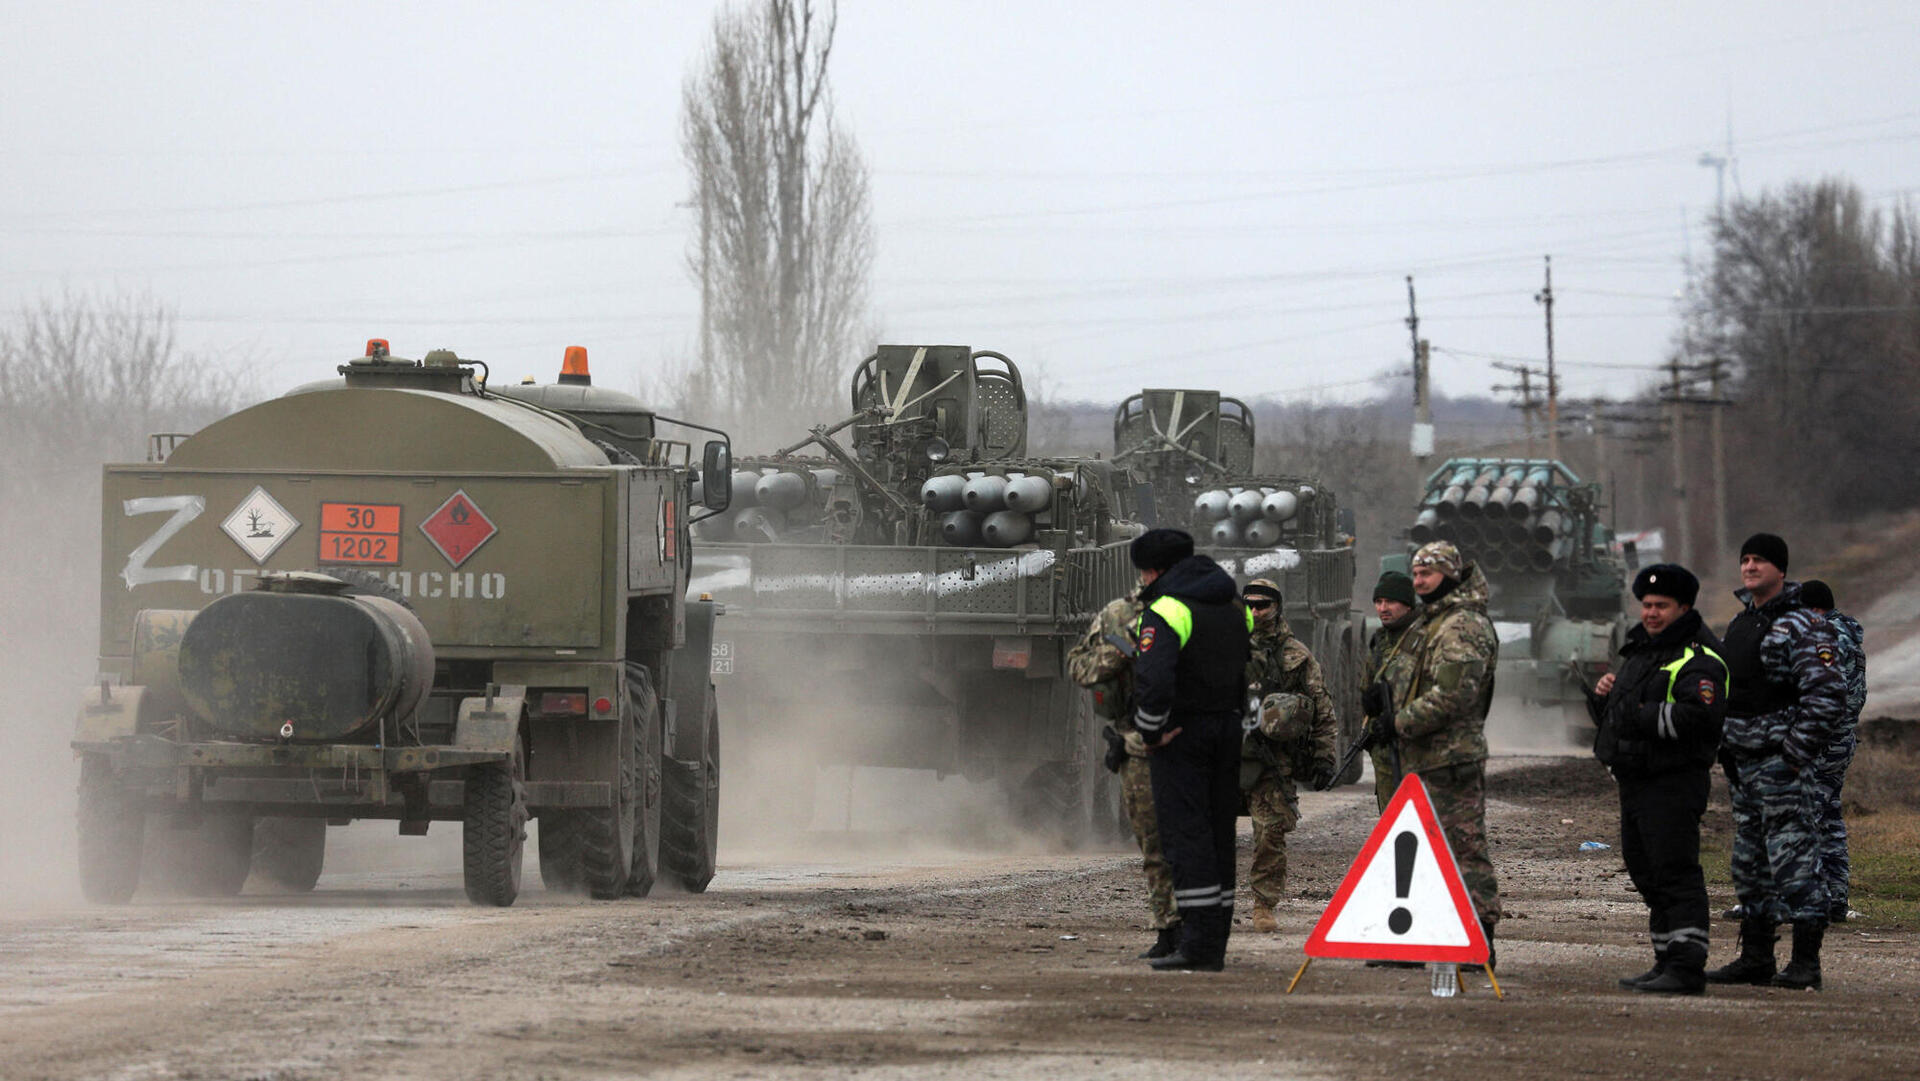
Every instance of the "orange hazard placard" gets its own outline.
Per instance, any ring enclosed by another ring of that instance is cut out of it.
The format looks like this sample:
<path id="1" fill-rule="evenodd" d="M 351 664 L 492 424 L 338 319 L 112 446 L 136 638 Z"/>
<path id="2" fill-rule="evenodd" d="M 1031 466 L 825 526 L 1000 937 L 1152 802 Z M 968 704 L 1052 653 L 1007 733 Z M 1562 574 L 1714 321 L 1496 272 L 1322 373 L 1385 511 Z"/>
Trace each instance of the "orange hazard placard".
<path id="1" fill-rule="evenodd" d="M 1410 773 L 1395 792 L 1305 944 L 1308 957 L 1425 962 L 1485 963 L 1489 946 L 1423 782 Z"/>
<path id="2" fill-rule="evenodd" d="M 321 508 L 320 557 L 322 563 L 397 565 L 400 561 L 400 537 L 401 507 L 396 505 L 323 502 Z"/>

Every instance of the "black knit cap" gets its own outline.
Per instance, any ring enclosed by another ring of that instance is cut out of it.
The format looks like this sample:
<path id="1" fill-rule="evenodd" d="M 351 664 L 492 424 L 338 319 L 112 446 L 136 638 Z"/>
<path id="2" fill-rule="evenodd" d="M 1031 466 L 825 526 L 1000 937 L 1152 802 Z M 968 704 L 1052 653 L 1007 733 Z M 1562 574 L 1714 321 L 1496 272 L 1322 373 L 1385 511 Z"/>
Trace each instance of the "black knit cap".
<path id="1" fill-rule="evenodd" d="M 1632 584 L 1632 590 L 1636 599 L 1643 599 L 1649 594 L 1668 597 L 1683 605 L 1691 607 L 1698 597 L 1699 582 L 1696 576 L 1684 567 L 1677 564 L 1662 563 L 1647 566 L 1639 571 Z"/>
<path id="2" fill-rule="evenodd" d="M 1834 595 L 1829 585 L 1822 580 L 1810 579 L 1802 584 L 1799 596 L 1801 601 L 1806 607 L 1824 610 L 1830 610 L 1836 607 Z"/>
<path id="3" fill-rule="evenodd" d="M 1376 585 L 1371 599 L 1376 600 L 1384 598 L 1412 607 L 1417 603 L 1417 595 L 1410 575 L 1396 571 L 1385 571 L 1380 577 Z"/>
<path id="4" fill-rule="evenodd" d="M 1739 554 L 1742 559 L 1749 554 L 1757 556 L 1773 564 L 1783 573 L 1789 568 L 1789 549 L 1786 541 L 1778 535 L 1763 532 L 1752 535 L 1742 545 Z"/>
<path id="5" fill-rule="evenodd" d="M 1194 542 L 1191 535 L 1181 530 L 1162 528 L 1155 528 L 1147 531 L 1133 540 L 1130 546 L 1130 557 L 1134 566 L 1141 570 L 1164 571 L 1194 554 Z"/>

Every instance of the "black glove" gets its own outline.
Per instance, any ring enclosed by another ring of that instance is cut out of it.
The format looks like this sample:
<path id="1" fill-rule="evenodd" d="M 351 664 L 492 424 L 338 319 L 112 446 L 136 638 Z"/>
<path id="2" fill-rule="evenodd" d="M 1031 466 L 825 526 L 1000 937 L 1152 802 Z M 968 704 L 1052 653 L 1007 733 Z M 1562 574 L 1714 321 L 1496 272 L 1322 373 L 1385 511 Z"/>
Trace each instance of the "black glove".
<path id="1" fill-rule="evenodd" d="M 1317 760 L 1314 764 L 1313 769 L 1312 786 L 1315 791 L 1324 791 L 1332 787 L 1336 779 L 1335 772 L 1335 764 L 1329 760 Z"/>
<path id="2" fill-rule="evenodd" d="M 1390 727 L 1390 721 L 1386 718 L 1375 716 L 1366 723 L 1361 745 L 1367 750 L 1384 749 L 1391 744 L 1393 737 Z"/>
<path id="3" fill-rule="evenodd" d="M 1111 726 L 1103 728 L 1103 735 L 1108 743 L 1103 759 L 1103 764 L 1109 772 L 1118 774 L 1127 759 L 1125 739 Z"/>
<path id="4" fill-rule="evenodd" d="M 1377 717 L 1387 709 L 1387 691 L 1384 683 L 1377 681 L 1365 687 L 1361 695 L 1361 703 L 1364 715 L 1371 717 Z"/>

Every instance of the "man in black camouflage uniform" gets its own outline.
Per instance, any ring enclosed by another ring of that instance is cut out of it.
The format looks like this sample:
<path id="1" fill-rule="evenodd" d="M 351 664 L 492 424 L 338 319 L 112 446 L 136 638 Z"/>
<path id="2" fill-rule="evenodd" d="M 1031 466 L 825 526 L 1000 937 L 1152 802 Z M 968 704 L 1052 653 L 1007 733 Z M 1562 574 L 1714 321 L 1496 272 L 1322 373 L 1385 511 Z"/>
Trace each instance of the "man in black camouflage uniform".
<path id="1" fill-rule="evenodd" d="M 1846 712 L 1841 735 L 1815 766 L 1822 831 L 1821 857 L 1832 922 L 1845 922 L 1852 913 L 1849 906 L 1850 866 L 1847 830 L 1841 796 L 1845 775 L 1855 753 L 1858 725 L 1866 696 L 1866 660 L 1864 652 L 1864 630 L 1856 620 L 1836 608 L 1831 588 L 1820 580 L 1810 580 L 1802 584 L 1801 599 L 1806 606 L 1825 615 L 1833 629 L 1839 649 L 1839 667 L 1847 687 Z"/>
<path id="2" fill-rule="evenodd" d="M 1641 569 L 1631 587 L 1641 606 L 1641 623 L 1626 636 L 1618 669 L 1601 677 L 1587 700 L 1596 725 L 1595 754 L 1620 784 L 1621 852 L 1634 887 L 1648 907 L 1648 923 L 1655 959 L 1651 971 L 1619 981 L 1623 988 L 1647 993 L 1702 994 L 1708 947 L 1709 903 L 1699 856 L 1700 821 L 1705 809 L 1725 710 L 1728 676 L 1717 642 L 1693 607 L 1700 583 L 1683 566 L 1660 564 Z"/>
<path id="3" fill-rule="evenodd" d="M 1816 990 L 1821 987 L 1820 951 L 1831 914 L 1821 862 L 1815 767 L 1839 737 L 1846 711 L 1846 685 L 1839 669 L 1839 650 L 1830 622 L 1801 603 L 1799 583 L 1785 580 L 1789 548 L 1779 536 L 1763 533 L 1749 538 L 1740 551 L 1743 588 L 1735 594 L 1747 607 L 1730 624 L 1722 643 L 1732 682 L 1721 760 L 1728 777 L 1735 832 L 1731 871 L 1743 911 L 1740 954 L 1733 962 L 1705 974 L 1709 982 L 1754 984 Z M 1776 927 L 1787 920 L 1793 923 L 1792 960 L 1776 973 Z"/>

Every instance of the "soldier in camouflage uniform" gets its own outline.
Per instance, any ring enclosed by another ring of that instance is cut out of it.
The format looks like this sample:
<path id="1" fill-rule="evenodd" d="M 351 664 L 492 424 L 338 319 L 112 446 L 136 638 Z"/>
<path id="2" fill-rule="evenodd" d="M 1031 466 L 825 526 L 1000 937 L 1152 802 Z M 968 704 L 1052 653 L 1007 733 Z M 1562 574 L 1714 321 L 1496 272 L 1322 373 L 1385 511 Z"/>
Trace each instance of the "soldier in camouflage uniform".
<path id="1" fill-rule="evenodd" d="M 1279 930 L 1272 910 L 1284 893 L 1287 866 L 1286 835 L 1298 822 L 1297 778 L 1308 773 L 1316 790 L 1331 785 L 1337 753 L 1335 711 L 1321 668 L 1304 643 L 1294 637 L 1283 616 L 1283 599 L 1276 582 L 1258 578 L 1243 589 L 1243 599 L 1254 617 L 1247 677 L 1251 692 L 1264 702 L 1260 726 L 1245 735 L 1243 746 L 1243 790 L 1254 829 L 1249 887 L 1254 896 L 1251 925 L 1256 933 Z M 1312 707 L 1306 724 L 1291 724 L 1291 709 L 1267 709 L 1264 704 L 1274 695 L 1302 696 Z"/>
<path id="2" fill-rule="evenodd" d="M 1846 712 L 1841 735 L 1815 765 L 1820 816 L 1823 830 L 1821 854 L 1832 922 L 1845 922 L 1850 916 L 1849 897 L 1850 871 L 1847 828 L 1843 813 L 1841 789 L 1856 748 L 1858 723 L 1866 698 L 1866 668 L 1863 627 L 1850 616 L 1836 609 L 1831 587 L 1817 579 L 1802 583 L 1801 600 L 1807 607 L 1824 614 L 1833 628 L 1838 648 L 1838 665 L 1847 688 Z"/>
<path id="3" fill-rule="evenodd" d="M 1748 607 L 1730 624 L 1724 643 L 1732 682 L 1721 758 L 1728 775 L 1734 828 L 1732 875 L 1743 910 L 1740 956 L 1705 975 L 1710 982 L 1768 984 L 1795 989 L 1820 989 L 1820 953 L 1830 912 L 1820 853 L 1821 836 L 1814 767 L 1838 739 L 1846 716 L 1846 685 L 1839 669 L 1839 651 L 1831 623 L 1801 603 L 1799 583 L 1785 580 L 1787 545 L 1773 534 L 1756 534 L 1743 545 L 1739 597 Z M 1792 961 L 1776 973 L 1774 951 L 1778 923 L 1793 921 Z"/>
<path id="4" fill-rule="evenodd" d="M 1362 702 L 1372 707 L 1368 711 L 1370 736 L 1387 702 L 1400 703 L 1407 700 L 1415 665 L 1415 644 L 1419 641 L 1417 597 L 1411 578 L 1402 572 L 1386 571 L 1377 582 L 1372 600 L 1381 625 L 1369 640 L 1369 662 L 1361 676 Z M 1399 755 L 1391 738 L 1368 739 L 1368 753 L 1373 765 L 1377 806 L 1382 811 L 1401 781 Z"/>
<path id="5" fill-rule="evenodd" d="M 1393 729 L 1404 772 L 1419 774 L 1428 791 L 1491 947 L 1494 927 L 1501 915 L 1495 873 L 1487 852 L 1485 821 L 1485 763 L 1488 752 L 1483 726 L 1490 707 L 1498 649 L 1497 633 L 1486 613 L 1489 592 L 1484 576 L 1451 542 L 1440 541 L 1421 546 L 1412 559 L 1412 579 L 1421 600 L 1421 619 L 1412 676 L 1405 700 L 1395 702 Z"/>
<path id="6" fill-rule="evenodd" d="M 1120 745 L 1110 750 L 1107 761 L 1119 778 L 1123 808 L 1142 854 L 1142 869 L 1147 885 L 1151 929 L 1156 931 L 1156 942 L 1141 956 L 1152 959 L 1170 954 L 1177 944 L 1180 922 L 1174 900 L 1171 872 L 1162 852 L 1154 812 L 1147 747 L 1132 725 L 1131 665 L 1137 627 L 1143 608 L 1136 592 L 1110 602 L 1093 620 L 1084 636 L 1067 654 L 1068 675 L 1077 685 L 1088 688 L 1096 713 L 1111 721 Z"/>

